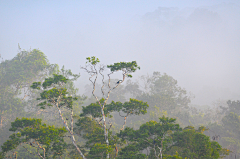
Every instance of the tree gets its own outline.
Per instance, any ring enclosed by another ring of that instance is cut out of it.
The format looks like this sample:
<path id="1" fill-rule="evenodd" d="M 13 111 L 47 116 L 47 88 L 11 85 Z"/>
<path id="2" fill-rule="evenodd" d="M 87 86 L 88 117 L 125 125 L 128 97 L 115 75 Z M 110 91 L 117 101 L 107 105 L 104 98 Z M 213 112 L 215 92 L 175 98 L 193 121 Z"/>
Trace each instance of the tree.
<path id="1" fill-rule="evenodd" d="M 28 106 L 28 102 L 30 106 L 30 100 L 34 98 L 34 94 L 30 88 L 33 81 L 37 80 L 41 80 L 52 73 L 58 66 L 50 64 L 47 58 L 44 53 L 37 49 L 32 50 L 28 51 L 22 50 L 19 45 L 19 52 L 13 59 L 9 60 L 2 60 L 0 64 L 0 123 L 0 134 L 2 135 L 0 139 L 0 146 L 8 136 L 4 137 L 3 135 L 8 135 L 6 131 L 8 130 L 7 125 L 10 125 L 9 121 L 14 121 L 16 117 L 28 115 L 24 109 Z"/>
<path id="2" fill-rule="evenodd" d="M 105 140 L 104 131 L 102 125 L 95 120 L 90 117 L 81 117 L 76 124 L 77 125 L 74 130 L 74 132 L 86 140 L 84 147 L 86 152 L 88 151 L 88 154 L 86 154 L 87 159 L 88 158 L 106 158 L 107 154 L 108 153 L 112 152 L 112 151 L 115 147 L 115 143 L 114 141 L 115 139 L 111 131 L 110 130 L 108 134 L 109 140 L 109 146 L 106 145 Z"/>
<path id="3" fill-rule="evenodd" d="M 109 145 L 106 145 L 104 134 L 104 128 L 102 124 L 101 123 L 102 118 L 101 107 L 97 101 L 96 103 L 92 103 L 86 107 L 82 106 L 82 113 L 80 114 L 80 118 L 76 124 L 75 132 L 84 138 L 86 141 L 85 147 L 90 149 L 90 151 L 87 157 L 93 158 L 99 157 L 99 158 L 103 157 L 107 157 L 105 155 L 110 152 L 115 148 L 116 152 L 117 150 L 117 144 L 120 144 L 116 136 L 114 136 L 111 130 L 112 124 L 113 123 L 109 122 L 108 135 L 109 141 Z M 106 104 L 104 109 L 104 113 L 107 119 L 109 119 L 112 117 L 110 113 L 115 112 L 121 113 L 126 115 L 122 116 L 124 118 L 124 122 L 121 128 L 121 130 L 123 130 L 126 124 L 127 118 L 128 116 L 133 115 L 138 115 L 147 113 L 146 109 L 148 108 L 148 104 L 138 100 L 134 99 L 130 99 L 129 101 L 124 103 L 112 101 L 110 104 Z M 100 101 L 102 105 L 105 99 L 101 99 Z M 102 149 L 101 153 L 98 153 L 99 149 Z M 114 154 L 115 156 L 118 154 Z M 105 147 L 105 149 L 102 148 Z"/>
<path id="4" fill-rule="evenodd" d="M 239 134 L 240 126 L 240 118 L 237 113 L 235 113 L 231 112 L 222 119 L 223 126 L 223 130 L 225 130 L 225 132 L 221 137 L 222 141 L 221 142 L 224 146 L 231 150 L 234 154 L 236 154 L 240 152 L 240 132 Z"/>
<path id="5" fill-rule="evenodd" d="M 227 103 L 229 106 L 223 114 L 226 114 L 219 123 L 212 123 L 208 125 L 208 126 L 210 130 L 204 133 L 209 136 L 214 140 L 218 142 L 222 145 L 220 146 L 227 148 L 224 153 L 224 151 L 223 150 L 222 155 L 225 156 L 229 154 L 229 153 L 232 155 L 237 155 L 240 151 L 240 136 L 239 132 L 240 126 L 240 118 L 238 114 L 236 113 L 238 112 L 237 110 L 234 112 L 229 112 L 229 110 L 236 110 L 233 108 L 238 106 L 237 102 L 233 102 L 229 101 Z"/>
<path id="6" fill-rule="evenodd" d="M 137 131 L 132 128 L 127 127 L 125 130 L 121 131 L 118 135 L 123 141 L 128 141 L 128 145 L 122 149 L 120 153 L 119 154 L 118 158 L 125 158 L 132 155 L 132 156 L 136 155 L 140 157 L 141 158 L 146 158 L 146 154 L 141 154 L 140 151 L 150 151 L 150 153 L 147 157 L 154 158 L 163 158 L 163 153 L 169 145 L 171 141 L 171 134 L 176 131 L 180 131 L 181 129 L 179 125 L 180 124 L 175 124 L 176 119 L 165 117 L 164 116 L 161 118 L 159 118 L 159 122 L 154 121 L 150 121 L 144 124 L 143 123 Z"/>
<path id="7" fill-rule="evenodd" d="M 136 97 L 141 95 L 143 92 L 144 91 L 140 90 L 140 86 L 138 82 L 133 82 L 129 79 L 128 81 L 127 79 L 126 85 L 124 89 L 128 97 L 129 96 L 132 98 L 136 98 Z"/>
<path id="8" fill-rule="evenodd" d="M 226 111 L 226 114 L 230 114 L 228 113 L 233 112 L 239 115 L 240 115 L 240 101 L 239 100 L 235 101 L 228 100 L 227 102 L 228 108 L 227 109 L 224 107 L 220 107 L 222 108 L 225 113 Z"/>
<path id="9" fill-rule="evenodd" d="M 205 127 L 201 127 L 197 130 L 194 129 L 194 127 L 189 126 L 187 127 L 183 129 L 185 130 L 176 132 L 172 135 L 173 137 L 172 142 L 173 140 L 173 145 L 169 148 L 169 152 L 177 151 L 181 157 L 185 158 L 204 159 L 217 159 L 220 157 L 220 153 L 222 149 L 220 145 L 215 141 L 210 141 L 209 137 L 203 134 Z"/>
<path id="10" fill-rule="evenodd" d="M 160 74 L 160 72 L 153 72 L 153 76 L 142 76 L 142 82 L 143 80 L 145 86 L 143 87 L 145 88 L 144 93 L 136 97 L 137 99 L 142 100 L 146 102 L 150 105 L 149 111 L 150 113 L 156 111 L 156 107 L 157 108 L 162 112 L 166 111 L 169 113 L 167 114 L 176 115 L 180 110 L 181 112 L 185 109 L 187 109 L 190 102 L 191 97 L 188 95 L 186 90 L 177 85 L 177 80 L 170 76 L 165 73 L 164 74 Z M 156 115 L 158 119 L 158 117 L 160 116 Z"/>
<path id="11" fill-rule="evenodd" d="M 203 134 L 203 133 L 206 128 L 202 126 L 197 130 L 194 129 L 194 127 L 189 126 L 183 129 L 177 124 L 175 123 L 176 119 L 162 116 L 159 122 L 154 121 L 150 121 L 146 123 L 141 125 L 139 129 L 135 130 L 132 128 L 127 127 L 125 130 L 121 131 L 117 136 L 127 143 L 125 147 L 120 150 L 118 158 L 137 158 L 148 158 L 153 159 L 157 158 L 166 159 L 180 159 L 184 158 L 209 159 L 217 159 L 224 150 L 216 141 L 210 141 L 209 137 Z"/>
<path id="12" fill-rule="evenodd" d="M 33 156 L 35 155 L 43 159 L 49 158 L 50 156 L 54 157 L 63 155 L 63 150 L 65 150 L 67 145 L 64 141 L 64 134 L 67 132 L 65 128 L 56 128 L 53 126 L 47 126 L 46 124 L 42 124 L 40 119 L 23 118 L 21 119 L 16 118 L 16 120 L 15 121 L 11 123 L 11 128 L 8 130 L 15 132 L 16 132 L 9 136 L 10 139 L 5 142 L 2 147 L 2 156 L 6 156 L 6 154 L 10 151 L 15 149 L 19 146 L 21 145 L 28 152 Z"/>
<path id="13" fill-rule="evenodd" d="M 46 78 L 44 82 L 43 83 L 39 82 L 34 82 L 31 86 L 31 88 L 43 91 L 40 94 L 40 98 L 36 99 L 40 101 L 39 105 L 41 109 L 45 109 L 47 107 L 53 107 L 57 109 L 60 117 L 60 119 L 63 123 L 64 126 L 70 135 L 71 140 L 76 149 L 81 156 L 85 159 L 85 157 L 81 150 L 79 148 L 76 142 L 73 130 L 74 125 L 73 122 L 73 102 L 77 100 L 78 98 L 69 92 L 68 91 L 67 86 L 67 82 L 69 81 L 73 81 L 80 77 L 78 76 L 80 75 L 74 74 L 69 70 L 65 71 L 64 70 L 63 68 L 62 73 L 64 75 L 58 74 L 53 74 L 53 77 Z M 64 117 L 62 111 L 63 109 L 70 112 L 70 116 L 68 117 Z M 70 121 L 70 126 L 68 125 L 68 121 Z"/>
<path id="14" fill-rule="evenodd" d="M 116 88 L 118 89 L 114 89 L 111 91 L 111 95 L 109 97 L 108 101 L 118 101 L 124 102 L 127 101 L 126 96 L 127 91 L 129 91 L 124 88 L 124 85 L 120 85 Z M 92 84 L 86 84 L 85 87 L 85 93 L 83 93 L 89 97 L 89 99 L 88 97 L 90 103 L 88 104 L 95 102 L 96 100 L 92 95 Z M 98 83 L 96 83 L 95 88 L 95 94 L 97 97 L 101 97 L 102 95 L 101 88 L 102 86 Z M 116 79 L 111 79 L 111 81 L 110 86 L 112 87 L 116 86 L 114 85 L 120 80 Z M 106 84 L 103 89 L 108 89 L 108 87 Z M 106 83 L 108 83 L 108 80 L 103 81 Z M 110 102 L 106 102 L 108 103 Z"/>
<path id="15" fill-rule="evenodd" d="M 123 104 L 119 102 L 113 102 L 109 105 L 107 107 L 107 103 L 109 99 L 111 91 L 112 91 L 118 87 L 119 85 L 123 83 L 126 77 L 132 77 L 131 73 L 135 72 L 136 70 L 141 68 L 137 65 L 136 61 L 115 63 L 112 65 L 107 65 L 107 68 L 111 69 L 109 74 L 107 74 L 108 78 L 108 82 L 106 84 L 104 77 L 103 71 L 104 71 L 106 67 L 102 65 L 99 66 L 99 69 L 97 69 L 97 66 L 100 61 L 99 59 L 93 56 L 94 57 L 87 57 L 86 67 L 80 67 L 83 69 L 88 73 L 89 73 L 90 77 L 89 79 L 92 84 L 93 89 L 92 93 L 93 97 L 98 101 L 94 104 L 90 104 L 87 108 L 83 108 L 84 115 L 83 113 L 82 116 L 88 114 L 92 115 L 93 118 L 97 120 L 99 124 L 102 120 L 102 125 L 100 124 L 102 127 L 104 131 L 104 137 L 106 145 L 105 147 L 110 149 L 109 144 L 109 130 L 112 125 L 110 121 L 109 126 L 107 129 L 107 125 L 106 118 L 109 112 L 115 111 L 119 112 L 121 111 L 125 113 L 124 120 L 125 120 L 124 125 L 125 125 L 127 116 L 134 113 L 136 114 L 145 113 L 147 106 L 147 104 L 145 104 L 131 98 L 129 103 L 125 103 Z M 101 88 L 102 98 L 98 98 L 95 93 L 96 87 L 96 82 L 99 75 L 102 77 L 102 86 Z M 123 72 L 122 73 L 122 79 L 118 81 L 112 86 L 111 85 L 111 75 L 114 73 L 119 71 Z M 106 157 L 109 158 L 109 152 L 106 152 Z M 125 127 L 123 126 L 122 130 Z M 135 104 L 136 107 L 134 107 Z M 110 114 L 109 117 L 111 117 Z M 132 105 L 133 107 L 131 108 Z"/>

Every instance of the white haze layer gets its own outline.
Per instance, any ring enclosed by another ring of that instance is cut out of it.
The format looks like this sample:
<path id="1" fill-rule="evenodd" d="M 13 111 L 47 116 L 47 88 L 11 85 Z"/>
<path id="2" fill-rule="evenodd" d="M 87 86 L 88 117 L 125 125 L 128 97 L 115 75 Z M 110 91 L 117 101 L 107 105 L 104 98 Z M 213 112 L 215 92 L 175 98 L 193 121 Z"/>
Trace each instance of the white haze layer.
<path id="1" fill-rule="evenodd" d="M 81 77 L 77 84 L 80 88 L 80 92 L 84 94 L 84 85 L 88 83 L 88 78 L 86 73 L 80 69 L 80 65 L 84 65 L 86 57 L 93 56 L 98 56 L 102 63 L 107 64 L 122 61 L 137 61 L 141 68 L 141 70 L 134 74 L 133 81 L 142 75 L 151 74 L 155 71 L 164 72 L 178 80 L 178 85 L 195 94 L 195 98 L 191 103 L 202 105 L 210 104 L 214 101 L 219 100 L 235 100 L 240 99 L 240 8 L 239 4 L 231 3 L 201 4 L 201 6 L 192 6 L 188 7 L 168 4 L 168 6 L 163 6 L 159 5 L 153 8 L 148 8 L 148 12 L 142 14 L 124 11 L 124 6 L 122 10 L 113 8 L 105 12 L 96 5 L 92 4 L 90 11 L 80 5 L 72 2 L 62 4 L 54 3 L 43 5 L 34 4 L 34 6 L 27 5 L 27 7 L 7 4 L 0 1 L 4 5 L 0 7 L 1 22 L 0 29 L 0 54 L 5 58 L 9 59 L 14 57 L 17 52 L 17 44 L 20 43 L 21 48 L 38 48 L 44 52 L 52 63 L 57 63 L 71 69 L 76 73 L 81 72 Z M 116 79 L 122 76 L 115 76 Z"/>

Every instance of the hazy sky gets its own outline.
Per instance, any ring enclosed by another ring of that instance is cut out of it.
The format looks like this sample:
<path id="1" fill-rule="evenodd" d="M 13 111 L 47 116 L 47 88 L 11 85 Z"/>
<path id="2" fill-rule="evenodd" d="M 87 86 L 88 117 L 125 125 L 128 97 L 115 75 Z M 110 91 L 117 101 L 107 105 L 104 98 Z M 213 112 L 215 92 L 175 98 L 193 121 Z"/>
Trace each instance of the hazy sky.
<path id="1" fill-rule="evenodd" d="M 179 81 L 179 85 L 194 93 L 196 96 L 194 103 L 207 104 L 217 99 L 239 99 L 240 87 L 240 0 L 234 0 L 125 0 L 67 1 L 53 0 L 43 1 L 34 0 L 24 1 L 0 0 L 0 53 L 4 59 L 12 59 L 17 53 L 19 43 L 22 49 L 38 48 L 46 54 L 51 63 L 57 63 L 71 69 L 75 72 L 81 72 L 81 79 L 86 79 L 85 74 L 80 69 L 80 65 L 84 64 L 86 56 L 98 56 L 103 63 L 107 64 L 120 61 L 129 61 L 136 60 L 142 69 L 135 75 L 150 74 L 154 71 L 165 72 Z"/>

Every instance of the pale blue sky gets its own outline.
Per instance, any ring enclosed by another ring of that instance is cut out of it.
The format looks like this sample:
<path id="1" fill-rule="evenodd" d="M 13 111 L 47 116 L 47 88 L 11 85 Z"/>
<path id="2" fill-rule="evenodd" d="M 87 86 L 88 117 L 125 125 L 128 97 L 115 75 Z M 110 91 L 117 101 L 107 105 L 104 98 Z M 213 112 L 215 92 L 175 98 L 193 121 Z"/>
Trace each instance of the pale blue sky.
<path id="1" fill-rule="evenodd" d="M 35 48 L 37 47 L 46 52 L 48 47 L 51 47 L 51 41 L 57 40 L 52 37 L 48 37 L 54 34 L 62 34 L 63 31 L 69 31 L 82 30 L 84 29 L 89 30 L 89 25 L 97 25 L 107 23 L 113 23 L 113 21 L 125 21 L 130 19 L 137 15 L 143 15 L 148 12 L 152 12 L 160 6 L 163 7 L 176 7 L 180 8 L 191 7 L 209 6 L 224 3 L 231 3 L 240 4 L 240 1 L 236 0 L 87 0 L 83 1 L 79 0 L 72 1 L 54 0 L 0 0 L 0 53 L 6 58 L 11 58 L 16 55 L 17 43 L 20 43 L 21 47 L 26 49 L 30 47 Z M 51 54 L 55 54 L 50 52 L 48 56 L 52 58 Z M 69 39 L 63 36 L 67 42 Z"/>

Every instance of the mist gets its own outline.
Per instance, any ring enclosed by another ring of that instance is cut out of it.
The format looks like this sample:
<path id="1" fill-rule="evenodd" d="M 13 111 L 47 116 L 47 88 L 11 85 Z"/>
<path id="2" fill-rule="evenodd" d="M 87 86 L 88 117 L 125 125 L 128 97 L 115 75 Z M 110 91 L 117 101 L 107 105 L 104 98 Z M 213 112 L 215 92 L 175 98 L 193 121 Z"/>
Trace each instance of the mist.
<path id="1" fill-rule="evenodd" d="M 239 65 L 240 61 L 240 5 L 238 1 L 203 1 L 199 2 L 195 1 L 182 1 L 182 3 L 175 1 L 170 2 L 152 1 L 147 2 L 139 1 L 105 2 L 65 2 L 61 1 L 43 2 L 37 1 L 33 2 L 21 1 L 15 3 L 14 1 L 0 1 L 0 18 L 1 23 L 0 30 L 0 53 L 3 58 L 10 59 L 16 55 L 18 42 L 23 49 L 38 48 L 46 54 L 51 63 L 56 63 L 70 69 L 75 73 L 81 73 L 80 80 L 76 84 L 80 89 L 80 93 L 84 93 L 84 87 L 88 82 L 88 75 L 82 70 L 80 70 L 80 65 L 84 65 L 86 57 L 93 56 L 98 57 L 103 64 L 111 64 L 115 62 L 126 61 L 136 61 L 142 69 L 133 74 L 135 80 L 142 75 L 151 74 L 155 71 L 164 72 L 171 76 L 178 81 L 178 85 L 184 88 L 196 96 L 191 103 L 201 105 L 208 105 L 217 100 L 238 100 L 240 92 L 240 69 Z"/>

